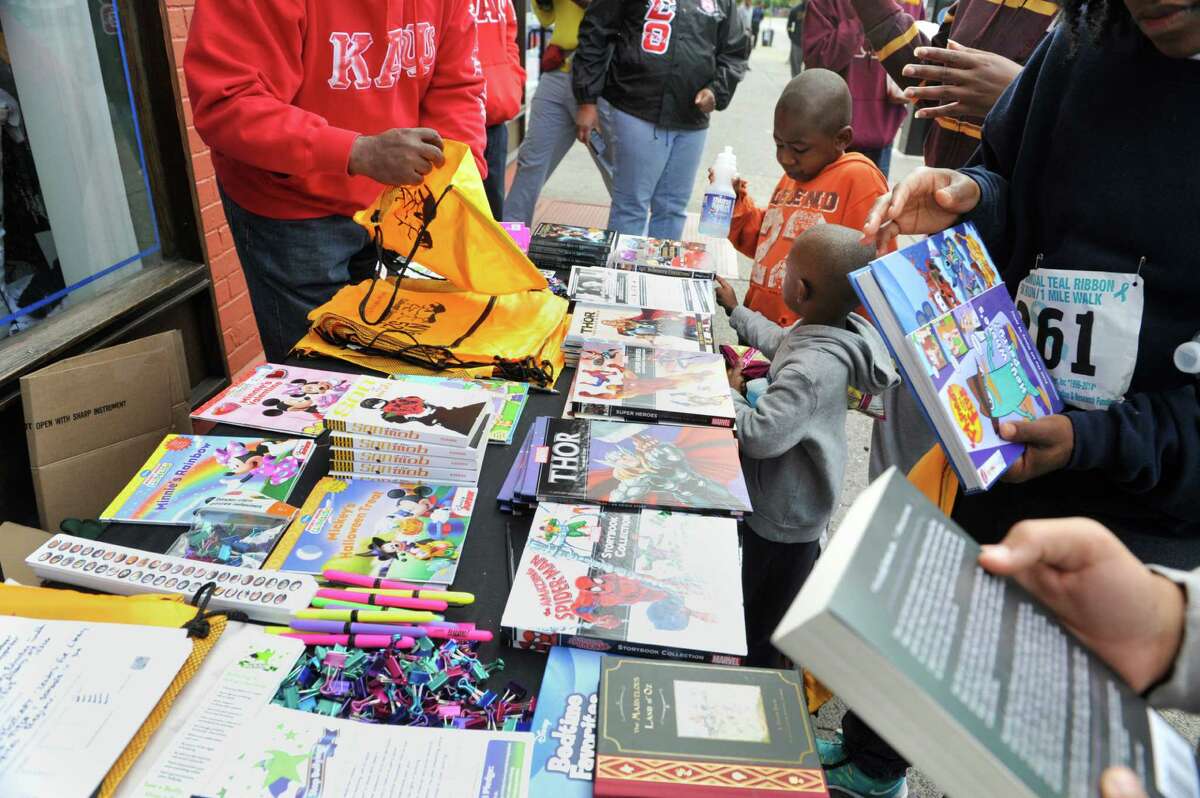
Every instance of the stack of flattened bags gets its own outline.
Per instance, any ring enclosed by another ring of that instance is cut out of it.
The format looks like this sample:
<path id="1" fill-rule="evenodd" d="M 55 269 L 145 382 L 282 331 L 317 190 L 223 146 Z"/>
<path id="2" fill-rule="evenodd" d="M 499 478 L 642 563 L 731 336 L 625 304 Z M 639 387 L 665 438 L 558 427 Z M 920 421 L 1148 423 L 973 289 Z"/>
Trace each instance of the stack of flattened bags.
<path id="1" fill-rule="evenodd" d="M 445 142 L 446 164 L 430 173 L 422 185 L 388 188 L 371 207 L 356 214 L 355 219 L 370 231 L 381 247 L 443 276 L 446 280 L 400 279 L 396 274 L 343 287 L 332 299 L 309 314 L 311 329 L 293 350 L 302 355 L 335 357 L 383 373 L 434 373 L 457 376 L 491 376 L 551 386 L 563 368 L 562 346 L 568 323 L 566 301 L 548 292 L 545 280 L 508 234 L 491 218 L 478 170 L 467 146 L 456 142 Z"/>

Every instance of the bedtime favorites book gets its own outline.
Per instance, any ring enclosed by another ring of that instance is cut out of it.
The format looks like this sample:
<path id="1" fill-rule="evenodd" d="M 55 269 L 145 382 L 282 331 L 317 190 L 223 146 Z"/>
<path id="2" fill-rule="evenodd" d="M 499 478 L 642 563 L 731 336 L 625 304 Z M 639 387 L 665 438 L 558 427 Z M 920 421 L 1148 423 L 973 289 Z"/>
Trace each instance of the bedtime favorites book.
<path id="1" fill-rule="evenodd" d="M 691 277 L 713 279 L 715 275 L 713 260 L 703 243 L 680 241 L 623 234 L 619 237 L 610 257 L 609 265 L 613 268 L 678 277 Z"/>
<path id="2" fill-rule="evenodd" d="M 706 427 L 655 425 L 594 420 L 546 418 L 544 434 L 534 442 L 533 456 L 528 471 L 535 481 L 537 499 L 548 501 L 588 502 L 631 507 L 648 507 L 723 515 L 739 516 L 752 511 L 735 441 L 731 430 Z"/>
<path id="3" fill-rule="evenodd" d="M 600 267 L 586 267 L 574 266 L 571 271 L 569 287 L 571 299 L 578 302 L 600 305 L 670 310 L 691 313 L 713 313 L 715 306 L 714 284 L 712 280 L 670 277 L 653 274 L 629 272 Z"/>
<path id="4" fill-rule="evenodd" d="M 715 351 L 711 314 L 639 308 L 622 308 L 594 305 L 581 302 L 575 306 L 567 336 L 567 344 L 590 339 L 644 344 L 649 346 L 686 351 Z"/>
<path id="5" fill-rule="evenodd" d="M 643 421 L 733 427 L 735 413 L 722 354 L 702 352 L 686 352 L 627 344 L 594 342 L 584 343 L 571 394 L 571 404 L 576 417 L 607 416 Z"/>
<path id="6" fill-rule="evenodd" d="M 258 438 L 182 435 L 171 434 L 166 436 L 144 465 L 100 515 L 102 521 L 159 524 L 191 524 L 193 512 L 212 499 L 233 492 L 256 493 L 286 503 L 304 466 L 316 448 L 312 440 L 267 440 Z"/>
<path id="7" fill-rule="evenodd" d="M 314 437 L 324 431 L 322 420 L 327 409 L 337 402 L 349 388 L 354 378 L 341 373 L 273 364 L 264 364 L 216 396 L 192 414 L 193 419 Z"/>
<path id="8" fill-rule="evenodd" d="M 550 649 L 533 719 L 531 731 L 534 739 L 529 798 L 592 798 L 596 754 L 596 730 L 601 654 L 593 651 L 555 646 Z"/>
<path id="9" fill-rule="evenodd" d="M 544 502 L 538 506 L 501 622 L 516 647 L 540 649 L 555 645 L 648 656 L 737 664 L 746 654 L 737 527 L 733 519 L 701 518 L 659 511 L 623 511 L 583 505 Z"/>
<path id="10" fill-rule="evenodd" d="M 987 489 L 1022 455 L 1023 445 L 1004 442 L 997 433 L 1001 422 L 1031 420 L 1062 411 L 1062 404 L 1042 360 L 1027 333 L 1025 321 L 1011 299 L 973 225 L 968 223 L 945 231 L 879 259 L 851 275 L 852 282 L 880 328 L 914 392 L 938 434 L 967 491 Z"/>
<path id="11" fill-rule="evenodd" d="M 491 416 L 491 397 L 477 390 L 453 389 L 440 386 L 370 377 L 359 377 L 342 399 L 331 407 L 326 414 L 326 426 L 337 431 L 422 441 L 427 443 L 463 447 L 471 446 L 477 431 Z"/>
<path id="12" fill-rule="evenodd" d="M 317 575 L 328 568 L 394 580 L 452 584 L 477 496 L 475 488 L 325 477 L 319 481 L 265 566 Z"/>
<path id="13" fill-rule="evenodd" d="M 808 713 L 802 674 L 796 671 L 725 667 L 608 656 L 601 662 L 595 796 L 748 796 L 756 798 L 779 795 L 821 797 L 829 795 Z"/>

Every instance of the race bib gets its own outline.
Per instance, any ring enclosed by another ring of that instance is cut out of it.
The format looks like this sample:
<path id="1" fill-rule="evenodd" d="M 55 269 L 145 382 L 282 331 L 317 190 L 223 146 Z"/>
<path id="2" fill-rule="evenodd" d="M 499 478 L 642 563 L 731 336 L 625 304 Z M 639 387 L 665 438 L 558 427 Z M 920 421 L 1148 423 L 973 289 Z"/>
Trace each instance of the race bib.
<path id="1" fill-rule="evenodd" d="M 1130 386 L 1138 354 L 1138 342 L 1144 305 L 1145 276 L 1128 273 L 1113 273 L 1039 268 L 1034 270 L 1022 281 L 1017 294 L 1017 307 L 1064 403 L 1084 409 L 1102 409 L 1123 399 Z"/>

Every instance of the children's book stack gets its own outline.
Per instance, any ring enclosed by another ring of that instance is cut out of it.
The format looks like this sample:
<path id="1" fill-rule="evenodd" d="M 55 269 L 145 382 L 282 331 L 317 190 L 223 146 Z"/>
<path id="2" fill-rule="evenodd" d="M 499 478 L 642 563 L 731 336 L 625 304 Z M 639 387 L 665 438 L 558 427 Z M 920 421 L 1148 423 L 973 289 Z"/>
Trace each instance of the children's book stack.
<path id="1" fill-rule="evenodd" d="M 528 399 L 529 385 L 524 383 L 493 379 L 465 379 L 424 375 L 396 374 L 391 379 L 415 384 L 432 385 L 464 390 L 481 390 L 488 393 L 492 403 L 493 419 L 488 435 L 488 443 L 508 445 L 512 443 L 515 430 Z"/>
<path id="2" fill-rule="evenodd" d="M 355 378 L 350 375 L 327 371 L 265 363 L 223 391 L 192 413 L 193 420 L 229 424 L 262 430 L 315 437 L 324 431 L 323 419 L 325 412 L 345 394 Z"/>
<path id="3" fill-rule="evenodd" d="M 689 277 L 713 279 L 715 274 L 713 259 L 703 243 L 689 242 L 629 235 L 621 235 L 614 246 L 608 265 L 612 268 L 678 277 Z"/>
<path id="4" fill-rule="evenodd" d="M 711 352 L 715 351 L 712 317 L 710 313 L 625 307 L 613 307 L 580 302 L 575 306 L 563 348 L 566 365 L 577 366 L 580 352 L 587 340 L 640 345 L 687 352 L 692 351 Z"/>
<path id="5" fill-rule="evenodd" d="M 359 377 L 341 400 L 327 411 L 325 423 L 331 431 L 331 476 L 386 481 L 411 480 L 437 484 L 470 485 L 476 484 L 495 415 L 492 393 L 477 388 L 451 387 L 420 381 Z"/>
<path id="6" fill-rule="evenodd" d="M 540 268 L 567 271 L 574 265 L 603 267 L 607 266 L 617 234 L 610 230 L 553 223 L 541 223 L 535 228 L 528 250 L 528 257 Z"/>

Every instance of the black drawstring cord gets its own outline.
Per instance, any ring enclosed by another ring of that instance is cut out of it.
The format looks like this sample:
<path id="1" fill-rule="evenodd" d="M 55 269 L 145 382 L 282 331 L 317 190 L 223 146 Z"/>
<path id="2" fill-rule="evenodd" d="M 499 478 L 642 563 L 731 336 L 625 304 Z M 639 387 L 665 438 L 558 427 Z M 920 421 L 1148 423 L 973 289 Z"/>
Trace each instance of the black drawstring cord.
<path id="1" fill-rule="evenodd" d="M 200 639 L 206 639 L 211 630 L 209 619 L 223 616 L 230 620 L 246 622 L 250 618 L 243 612 L 235 610 L 221 610 L 207 611 L 207 607 L 217 586 L 217 582 L 207 582 L 194 595 L 190 603 L 197 607 L 197 614 L 181 627 L 188 630 L 188 636 Z"/>

